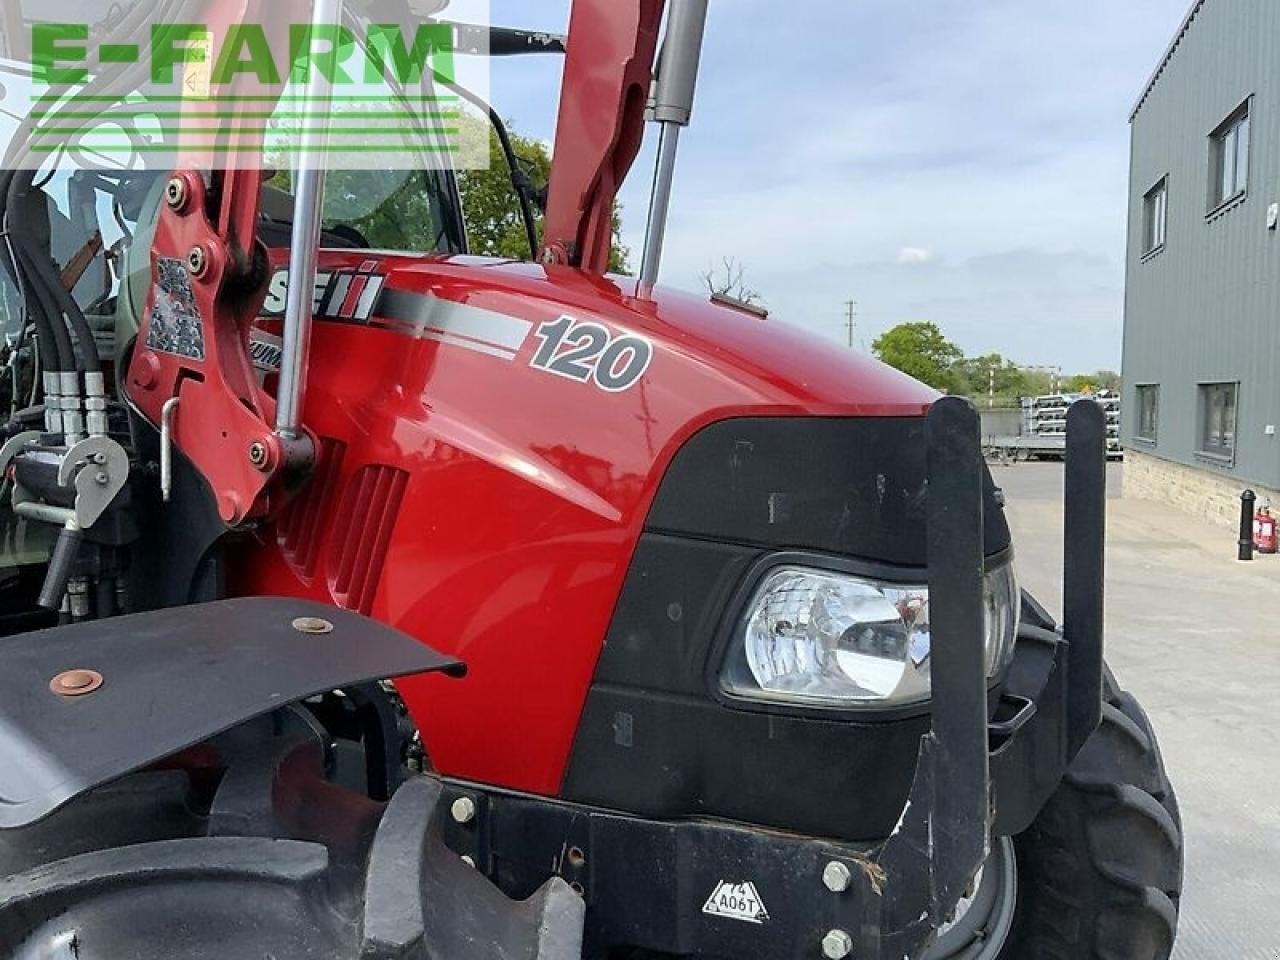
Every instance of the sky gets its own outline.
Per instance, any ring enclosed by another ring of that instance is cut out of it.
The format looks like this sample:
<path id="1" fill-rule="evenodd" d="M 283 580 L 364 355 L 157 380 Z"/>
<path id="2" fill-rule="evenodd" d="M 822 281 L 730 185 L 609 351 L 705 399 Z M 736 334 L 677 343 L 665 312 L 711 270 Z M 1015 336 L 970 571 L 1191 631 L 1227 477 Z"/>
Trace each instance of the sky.
<path id="1" fill-rule="evenodd" d="M 1060 366 L 1069 372 L 1119 368 L 1121 351 L 1130 109 L 1187 11 L 1190 0 L 1078 0 L 1048 3 L 1023 0 L 798 0 L 713 0 L 694 120 L 682 143 L 662 280 L 676 287 L 697 288 L 703 271 L 726 256 L 737 258 L 775 316 L 845 342 L 845 301 L 858 301 L 857 346 L 865 350 L 879 334 L 901 322 L 930 320 L 969 354 L 998 352 L 1023 364 Z M 499 108 L 523 134 L 552 137 L 560 65 L 548 60 L 496 65 L 491 90 Z M 568 0 L 492 0 L 494 22 L 561 30 L 567 25 Z M 625 241 L 635 252 L 641 248 L 651 166 L 652 136 L 622 195 Z"/>

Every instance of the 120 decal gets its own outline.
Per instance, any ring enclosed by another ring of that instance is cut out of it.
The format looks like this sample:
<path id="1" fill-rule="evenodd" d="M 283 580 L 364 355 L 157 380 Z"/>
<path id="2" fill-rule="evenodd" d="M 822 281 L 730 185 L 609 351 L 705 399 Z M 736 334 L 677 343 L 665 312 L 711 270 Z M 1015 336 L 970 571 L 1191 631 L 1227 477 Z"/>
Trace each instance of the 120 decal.
<path id="1" fill-rule="evenodd" d="M 541 324 L 534 333 L 542 343 L 530 364 L 539 370 L 583 383 L 591 383 L 608 392 L 615 393 L 626 391 L 635 386 L 648 370 L 653 358 L 653 345 L 643 338 L 631 335 L 615 336 L 605 327 L 597 323 L 577 321 L 564 315 L 557 320 Z"/>

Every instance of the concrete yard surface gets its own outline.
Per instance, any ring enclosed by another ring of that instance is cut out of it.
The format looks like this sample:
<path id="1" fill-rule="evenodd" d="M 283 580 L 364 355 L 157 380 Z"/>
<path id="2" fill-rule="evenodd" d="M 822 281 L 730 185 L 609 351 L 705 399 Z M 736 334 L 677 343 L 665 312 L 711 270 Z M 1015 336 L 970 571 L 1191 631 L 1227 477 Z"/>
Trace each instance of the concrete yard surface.
<path id="1" fill-rule="evenodd" d="M 1186 838 L 1186 877 L 1179 937 L 1173 960 L 1279 960 L 1280 949 L 1280 721 L 1280 558 L 1260 557 L 1252 563 L 1238 562 L 1233 534 L 1156 503 L 1118 498 L 1122 466 L 1109 468 L 1107 591 L 1107 657 L 1123 687 L 1136 695 L 1152 717 L 1181 806 Z M 1062 465 L 1034 463 L 991 467 L 997 484 L 1005 489 L 1023 585 L 1060 617 L 1062 557 Z"/>

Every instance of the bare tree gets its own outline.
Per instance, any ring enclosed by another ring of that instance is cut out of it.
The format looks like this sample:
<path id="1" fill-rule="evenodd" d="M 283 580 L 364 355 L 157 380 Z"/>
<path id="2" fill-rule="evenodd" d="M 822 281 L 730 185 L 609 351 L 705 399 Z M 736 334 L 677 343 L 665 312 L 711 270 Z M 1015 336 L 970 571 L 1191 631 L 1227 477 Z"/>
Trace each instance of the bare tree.
<path id="1" fill-rule="evenodd" d="M 749 305 L 762 305 L 762 296 L 758 291 L 747 285 L 745 278 L 745 266 L 734 257 L 724 257 L 719 266 L 712 265 L 700 275 L 710 295 L 730 298 Z"/>

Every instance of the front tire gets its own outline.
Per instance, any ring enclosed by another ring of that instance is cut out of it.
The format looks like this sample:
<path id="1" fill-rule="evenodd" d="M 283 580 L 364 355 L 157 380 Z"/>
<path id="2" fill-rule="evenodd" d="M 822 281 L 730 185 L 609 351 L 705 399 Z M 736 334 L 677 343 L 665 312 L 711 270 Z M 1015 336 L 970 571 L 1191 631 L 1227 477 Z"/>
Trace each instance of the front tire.
<path id="1" fill-rule="evenodd" d="M 1122 691 L 1109 671 L 1105 677 L 1103 721 L 1069 769 L 1064 781 L 1030 829 L 1015 840 L 1018 868 L 1018 904 L 1010 939 L 1000 955 L 1001 960 L 1168 960 L 1176 932 L 1183 875 L 1183 839 L 1179 811 L 1150 722 L 1135 697 Z"/>
<path id="2" fill-rule="evenodd" d="M 583 901 L 558 877 L 522 904 L 509 900 L 443 844 L 442 783 L 427 777 L 411 777 L 385 805 L 329 781 L 334 762 L 327 733 L 296 708 L 246 724 L 157 769 L 136 773 L 77 798 L 42 822 L 0 833 L 0 955 L 9 960 L 425 960 L 576 960 L 581 957 Z"/>
<path id="3" fill-rule="evenodd" d="M 1178 807 L 1149 721 L 1134 697 L 1120 690 L 1109 670 L 1104 679 L 1103 721 L 1069 769 L 1063 781 L 1031 827 L 1015 839 L 998 838 L 971 895 L 963 901 L 954 921 L 945 926 L 925 960 L 1168 960 L 1174 943 L 1182 881 L 1182 834 Z"/>

